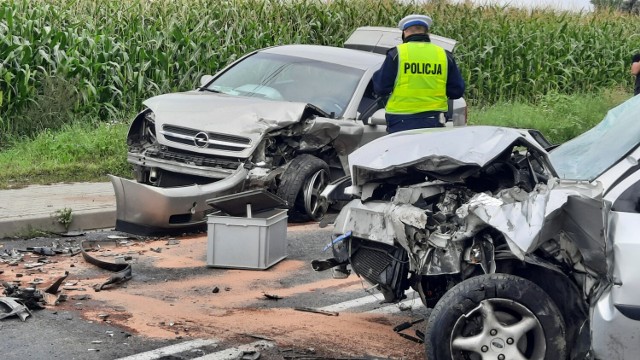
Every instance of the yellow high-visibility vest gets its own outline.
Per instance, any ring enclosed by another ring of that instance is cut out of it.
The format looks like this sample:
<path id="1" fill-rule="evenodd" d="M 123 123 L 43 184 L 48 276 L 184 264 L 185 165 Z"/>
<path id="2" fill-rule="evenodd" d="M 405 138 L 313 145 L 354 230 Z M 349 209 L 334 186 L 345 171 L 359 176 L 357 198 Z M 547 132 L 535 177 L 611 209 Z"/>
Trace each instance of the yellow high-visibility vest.
<path id="1" fill-rule="evenodd" d="M 447 56 L 445 50 L 438 46 L 428 42 L 409 42 L 397 46 L 398 54 L 398 71 L 393 91 L 386 105 L 386 112 L 393 114 L 411 114 L 428 111 L 447 111 L 448 107 L 446 93 L 446 87 L 448 67 Z"/>

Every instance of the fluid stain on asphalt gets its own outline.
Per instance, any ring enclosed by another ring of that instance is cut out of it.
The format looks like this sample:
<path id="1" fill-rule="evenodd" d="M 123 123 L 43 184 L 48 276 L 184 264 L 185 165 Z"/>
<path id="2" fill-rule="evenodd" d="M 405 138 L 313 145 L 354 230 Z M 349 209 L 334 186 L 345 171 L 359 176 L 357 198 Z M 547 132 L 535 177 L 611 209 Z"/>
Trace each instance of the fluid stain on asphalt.
<path id="1" fill-rule="evenodd" d="M 264 271 L 216 269 L 206 267 L 206 236 L 182 238 L 179 245 L 165 245 L 166 240 L 136 242 L 121 250 L 133 254 L 133 279 L 123 286 L 99 292 L 91 290 L 92 285 L 104 281 L 104 273 L 98 273 L 79 257 L 55 256 L 57 263 L 47 265 L 46 274 L 52 278 L 70 269 L 69 281 L 79 280 L 76 286 L 87 291 L 65 291 L 69 295 L 91 293 L 91 300 L 84 302 L 81 311 L 87 320 L 105 322 L 104 313 L 110 314 L 106 321 L 135 333 L 153 338 L 198 337 L 207 338 L 213 336 L 222 339 L 232 340 L 247 333 L 257 333 L 274 339 L 279 346 L 304 348 L 313 347 L 337 354 L 355 356 L 367 355 L 411 359 L 423 359 L 423 346 L 399 339 L 389 324 L 402 320 L 397 317 L 385 322 L 380 315 L 347 313 L 334 317 L 296 311 L 291 308 L 264 308 L 264 301 L 260 300 L 264 292 L 276 294 L 284 298 L 310 293 L 324 296 L 339 291 L 362 291 L 362 283 L 357 277 L 341 280 L 332 279 L 329 272 L 326 279 L 285 287 L 280 280 L 295 276 L 310 266 L 305 261 L 285 260 Z M 187 274 L 176 279 L 153 278 L 153 274 L 164 274 L 164 269 Z M 56 308 L 78 310 L 74 302 L 65 302 Z M 34 273 L 25 275 L 24 284 L 44 274 Z M 145 271 L 144 281 L 136 281 L 136 270 Z M 13 274 L 8 266 L 0 278 L 5 280 Z M 162 246 L 161 253 L 150 250 Z M 213 287 L 218 287 L 220 292 L 212 293 Z"/>

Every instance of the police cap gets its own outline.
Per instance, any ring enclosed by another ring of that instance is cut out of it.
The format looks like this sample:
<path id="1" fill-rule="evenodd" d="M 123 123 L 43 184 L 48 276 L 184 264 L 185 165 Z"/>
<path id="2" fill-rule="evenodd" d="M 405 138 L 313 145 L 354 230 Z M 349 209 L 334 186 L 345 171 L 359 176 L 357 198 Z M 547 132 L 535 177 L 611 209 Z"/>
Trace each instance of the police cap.
<path id="1" fill-rule="evenodd" d="M 398 28 L 403 31 L 409 27 L 417 25 L 424 26 L 430 29 L 433 21 L 432 18 L 426 15 L 413 14 L 407 16 L 400 20 L 398 24 Z"/>

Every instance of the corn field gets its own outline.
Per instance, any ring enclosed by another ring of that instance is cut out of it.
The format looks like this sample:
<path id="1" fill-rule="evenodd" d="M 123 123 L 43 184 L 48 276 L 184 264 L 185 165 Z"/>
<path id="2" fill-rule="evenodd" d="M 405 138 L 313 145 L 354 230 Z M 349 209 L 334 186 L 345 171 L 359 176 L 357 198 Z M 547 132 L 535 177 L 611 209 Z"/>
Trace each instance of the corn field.
<path id="1" fill-rule="evenodd" d="M 459 40 L 455 56 L 467 83 L 466 98 L 475 104 L 488 104 L 501 100 L 530 100 L 548 92 L 568 93 L 587 92 L 600 88 L 622 85 L 631 87 L 629 71 L 631 53 L 640 50 L 640 22 L 631 15 L 611 13 L 577 14 L 513 10 L 494 6 L 476 8 L 466 5 L 451 5 L 442 0 L 420 5 L 376 0 L 99 0 L 0 0 L 0 140 L 13 136 L 29 136 L 42 129 L 55 128 L 68 119 L 70 114 L 85 114 L 101 121 L 108 121 L 119 112 L 136 110 L 144 99 L 160 93 L 193 89 L 202 74 L 211 74 L 248 51 L 278 44 L 301 43 L 339 46 L 357 26 L 394 26 L 400 18 L 411 13 L 427 13 L 435 19 L 433 33 Z"/>

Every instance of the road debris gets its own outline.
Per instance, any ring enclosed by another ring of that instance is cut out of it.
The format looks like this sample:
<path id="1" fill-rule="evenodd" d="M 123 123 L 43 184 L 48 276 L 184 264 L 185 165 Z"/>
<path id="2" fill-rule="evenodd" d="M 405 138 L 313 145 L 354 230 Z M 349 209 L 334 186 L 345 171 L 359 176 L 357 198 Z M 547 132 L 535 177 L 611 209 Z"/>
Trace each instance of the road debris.
<path id="1" fill-rule="evenodd" d="M 176 245 L 180 244 L 180 241 L 176 239 L 169 239 L 166 244 L 167 245 Z"/>
<path id="2" fill-rule="evenodd" d="M 59 288 L 63 281 L 65 281 L 69 274 L 69 272 L 65 270 L 65 275 L 59 278 L 54 282 L 46 289 L 45 288 L 45 293 L 54 294 L 54 295 L 58 293 L 59 292 Z"/>
<path id="3" fill-rule="evenodd" d="M 257 360 L 260 358 L 261 354 L 259 351 L 243 351 L 240 357 L 241 360 Z"/>
<path id="4" fill-rule="evenodd" d="M 212 293 L 219 293 L 220 289 L 217 287 L 215 287 L 212 289 Z"/>
<path id="5" fill-rule="evenodd" d="M 82 236 L 86 234 L 86 232 L 80 231 L 69 231 L 67 232 L 62 233 L 56 232 L 52 232 L 55 234 L 64 237 L 77 237 Z"/>
<path id="6" fill-rule="evenodd" d="M 264 299 L 273 300 L 277 301 L 278 300 L 283 299 L 283 297 L 276 295 L 271 294 L 263 293 Z"/>
<path id="7" fill-rule="evenodd" d="M 411 341 L 418 343 L 424 343 L 424 335 L 416 329 L 416 337 L 400 332 L 410 328 L 414 325 L 422 322 L 426 319 L 421 318 L 408 322 L 404 322 L 394 327 L 393 330 L 395 332 L 400 336 Z"/>
<path id="8" fill-rule="evenodd" d="M 404 322 L 394 327 L 393 330 L 395 332 L 399 332 L 407 329 L 411 327 L 416 324 L 424 321 L 424 318 L 422 318 L 409 322 Z"/>
<path id="9" fill-rule="evenodd" d="M 132 238 L 128 236 L 114 235 L 110 235 L 106 238 L 113 240 L 124 240 Z"/>
<path id="10" fill-rule="evenodd" d="M 261 335 L 256 334 L 244 333 L 240 333 L 240 335 L 241 335 L 257 339 L 262 340 L 273 342 L 275 342 L 275 340 L 271 338 Z"/>
<path id="11" fill-rule="evenodd" d="M 106 243 L 103 241 L 92 241 L 86 240 L 81 242 L 80 246 L 83 257 L 86 261 L 103 269 L 115 272 L 108 280 L 101 284 L 94 286 L 94 291 L 100 291 L 112 285 L 119 284 L 127 281 L 132 278 L 132 272 L 131 265 L 128 263 L 117 264 L 104 261 L 98 259 L 89 255 L 87 250 L 92 250 L 96 248 L 100 248 L 100 245 Z M 92 245 L 92 249 L 88 247 Z"/>
<path id="12" fill-rule="evenodd" d="M 17 299 L 23 303 L 28 309 L 33 310 L 38 310 L 44 308 L 44 297 L 40 291 L 33 288 L 20 288 L 18 285 L 5 282 L 1 283 L 5 289 L 3 294 L 8 297 Z"/>
<path id="13" fill-rule="evenodd" d="M 316 313 L 329 316 L 339 316 L 339 312 L 328 311 L 311 308 L 305 307 L 295 307 L 294 310 L 299 311 L 307 312 Z"/>
<path id="14" fill-rule="evenodd" d="M 24 322 L 31 313 L 28 308 L 24 305 L 18 302 L 19 299 L 11 297 L 0 297 L 0 308 L 3 310 L 9 309 L 7 312 L 0 313 L 0 319 L 2 319 L 13 316 L 17 316 Z"/>
<path id="15" fill-rule="evenodd" d="M 27 251 L 28 250 L 36 254 L 49 256 L 53 256 L 57 254 L 56 253 L 51 247 L 27 247 Z"/>

